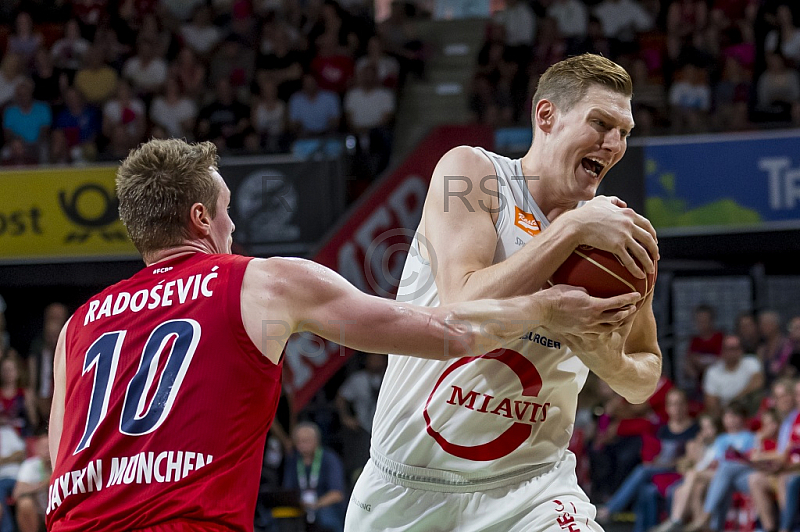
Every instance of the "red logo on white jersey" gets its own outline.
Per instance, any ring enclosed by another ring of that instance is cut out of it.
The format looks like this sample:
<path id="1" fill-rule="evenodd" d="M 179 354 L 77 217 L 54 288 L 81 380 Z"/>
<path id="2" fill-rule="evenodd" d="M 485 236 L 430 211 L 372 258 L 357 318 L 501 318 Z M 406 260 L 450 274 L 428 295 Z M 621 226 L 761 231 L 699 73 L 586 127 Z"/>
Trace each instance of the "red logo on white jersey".
<path id="1" fill-rule="evenodd" d="M 544 405 L 525 401 L 514 401 L 514 413 L 520 415 L 512 416 L 511 400 L 507 398 L 500 401 L 493 410 L 489 410 L 490 401 L 496 398 L 482 393 L 483 400 L 476 412 L 488 413 L 519 420 L 493 440 L 482 444 L 471 446 L 460 445 L 449 441 L 439 432 L 432 427 L 428 408 L 435 393 L 445 379 L 458 368 L 481 359 L 489 359 L 503 363 L 515 373 L 519 379 L 523 397 L 532 398 L 537 397 L 542 387 L 542 380 L 538 371 L 532 363 L 520 353 L 509 349 L 499 349 L 477 357 L 468 357 L 460 359 L 448 367 L 439 378 L 427 400 L 423 413 L 428 433 L 448 454 L 474 461 L 488 461 L 498 459 L 511 453 L 529 438 L 532 432 L 531 422 L 544 421 L 549 403 Z M 465 398 L 462 388 L 453 387 L 450 404 L 467 404 L 467 408 L 474 409 L 474 402 L 479 393 L 470 390 Z M 530 419 L 522 419 L 529 411 L 534 412 Z"/>

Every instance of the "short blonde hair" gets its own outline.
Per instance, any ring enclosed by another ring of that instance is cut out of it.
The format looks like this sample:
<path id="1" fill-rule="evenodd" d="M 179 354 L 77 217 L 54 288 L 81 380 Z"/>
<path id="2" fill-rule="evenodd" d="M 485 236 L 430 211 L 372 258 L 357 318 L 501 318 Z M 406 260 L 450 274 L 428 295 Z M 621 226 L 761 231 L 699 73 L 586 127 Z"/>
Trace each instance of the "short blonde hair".
<path id="1" fill-rule="evenodd" d="M 210 142 L 190 143 L 177 139 L 158 140 L 153 139 L 132 150 L 117 171 L 116 182 L 120 217 L 137 249 L 143 255 L 180 244 L 188 235 L 187 231 L 190 207 L 196 203 L 201 203 L 208 209 L 212 217 L 216 217 L 216 204 L 220 188 L 210 173 L 217 168 L 218 157 L 215 145 Z"/>
<path id="2" fill-rule="evenodd" d="M 612 61 L 599 55 L 586 53 L 578 56 L 571 57 L 554 64 L 548 68 L 540 78 L 533 100 L 534 113 L 539 100 L 546 99 L 552 102 L 563 112 L 567 112 L 573 107 L 584 97 L 590 86 L 600 86 L 624 95 L 630 98 L 633 90 L 631 77 L 624 68 Z"/>

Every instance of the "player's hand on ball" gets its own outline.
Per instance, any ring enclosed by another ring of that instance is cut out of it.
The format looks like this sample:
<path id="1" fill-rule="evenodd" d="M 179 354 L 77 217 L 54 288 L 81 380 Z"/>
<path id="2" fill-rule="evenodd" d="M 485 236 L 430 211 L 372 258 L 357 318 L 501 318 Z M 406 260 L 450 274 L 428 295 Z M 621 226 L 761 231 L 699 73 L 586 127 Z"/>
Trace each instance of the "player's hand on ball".
<path id="1" fill-rule="evenodd" d="M 638 278 L 645 278 L 645 272 L 653 274 L 655 268 L 653 261 L 659 258 L 656 232 L 649 220 L 627 207 L 623 201 L 616 197 L 596 196 L 582 207 L 564 214 L 565 221 L 578 225 L 579 243 L 614 253 L 631 273 Z M 639 265 L 644 265 L 644 272 Z"/>
<path id="2" fill-rule="evenodd" d="M 636 310 L 635 303 L 642 297 L 636 292 L 629 293 L 607 298 L 598 298 L 590 296 L 584 288 L 566 285 L 556 285 L 538 293 L 545 298 L 546 312 L 546 327 L 553 332 L 568 335 L 583 335 L 588 334 L 595 335 L 610 333 L 631 322 Z"/>

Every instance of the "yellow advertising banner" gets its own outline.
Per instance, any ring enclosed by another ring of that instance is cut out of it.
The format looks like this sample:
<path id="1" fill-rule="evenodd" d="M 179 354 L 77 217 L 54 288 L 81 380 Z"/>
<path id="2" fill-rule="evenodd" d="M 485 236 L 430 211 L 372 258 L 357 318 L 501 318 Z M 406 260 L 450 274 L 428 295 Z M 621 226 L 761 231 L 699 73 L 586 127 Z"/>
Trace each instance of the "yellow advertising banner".
<path id="1" fill-rule="evenodd" d="M 114 183 L 116 166 L 78 168 L 14 170 L 0 172 L 0 262 L 46 262 L 50 261 L 137 258 L 138 254 L 118 216 L 118 205 Z"/>

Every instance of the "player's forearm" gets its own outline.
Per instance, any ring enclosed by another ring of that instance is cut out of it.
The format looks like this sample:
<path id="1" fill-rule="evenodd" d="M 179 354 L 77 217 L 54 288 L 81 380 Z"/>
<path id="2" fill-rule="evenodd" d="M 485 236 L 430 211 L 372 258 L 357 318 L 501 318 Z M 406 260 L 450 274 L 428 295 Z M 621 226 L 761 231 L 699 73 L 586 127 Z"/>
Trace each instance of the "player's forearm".
<path id="1" fill-rule="evenodd" d="M 575 233 L 570 226 L 566 225 L 558 230 L 550 229 L 541 233 L 523 246 L 520 250 L 501 262 L 473 272 L 466 276 L 460 286 L 446 290 L 440 290 L 440 298 L 444 304 L 481 299 L 502 299 L 536 292 L 544 286 L 558 267 L 567 259 L 577 245 Z"/>
<path id="2" fill-rule="evenodd" d="M 617 393 L 630 402 L 636 404 L 643 403 L 653 394 L 661 374 L 661 357 L 654 353 L 638 352 L 640 353 L 624 353 L 612 361 L 594 359 L 578 355 L 594 373 L 603 380 Z"/>
<path id="3" fill-rule="evenodd" d="M 501 300 L 480 300 L 439 307 L 447 313 L 443 317 L 445 329 L 445 352 L 449 357 L 460 356 L 475 356 L 489 352 L 500 347 L 511 339 L 518 337 L 531 328 L 547 325 L 550 318 L 545 298 L 539 298 L 538 294 L 531 297 L 518 297 Z"/>

